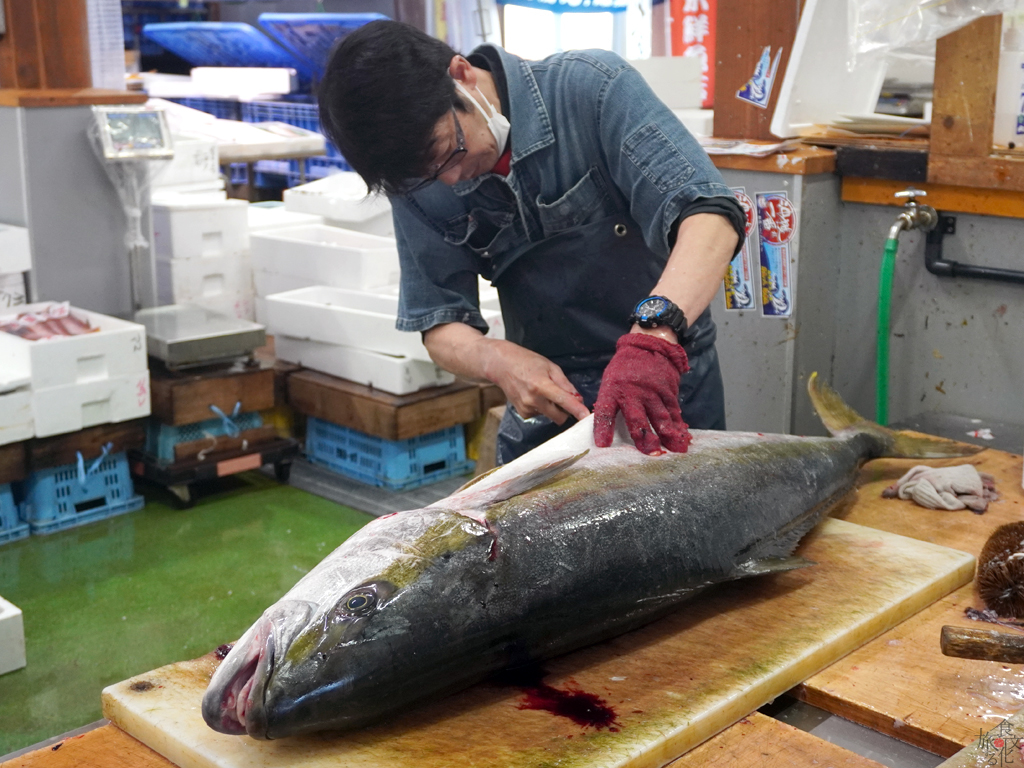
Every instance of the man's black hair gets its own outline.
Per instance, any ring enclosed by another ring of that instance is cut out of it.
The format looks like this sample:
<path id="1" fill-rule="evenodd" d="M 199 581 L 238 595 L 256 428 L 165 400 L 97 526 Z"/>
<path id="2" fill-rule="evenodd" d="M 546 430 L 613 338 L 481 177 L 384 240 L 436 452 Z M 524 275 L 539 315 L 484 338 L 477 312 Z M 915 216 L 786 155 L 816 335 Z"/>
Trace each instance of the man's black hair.
<path id="1" fill-rule="evenodd" d="M 425 177 L 434 152 L 433 135 L 436 124 L 452 107 L 465 112 L 465 105 L 458 99 L 448 68 L 456 52 L 448 45 L 407 24 L 388 20 L 378 20 L 365 25 L 345 37 L 331 53 L 318 93 L 320 118 L 324 132 L 372 191 L 400 189 L 409 179 Z"/>

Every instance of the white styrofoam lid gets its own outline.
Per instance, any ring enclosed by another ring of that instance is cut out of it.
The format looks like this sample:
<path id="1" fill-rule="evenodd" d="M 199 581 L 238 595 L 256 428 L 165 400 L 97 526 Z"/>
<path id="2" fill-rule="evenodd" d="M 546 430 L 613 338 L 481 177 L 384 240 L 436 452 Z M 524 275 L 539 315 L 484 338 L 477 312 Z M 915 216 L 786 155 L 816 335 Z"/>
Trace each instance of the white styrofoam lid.
<path id="1" fill-rule="evenodd" d="M 770 127 L 772 133 L 783 138 L 795 136 L 816 124 L 830 124 L 841 115 L 870 115 L 874 113 L 888 65 L 882 57 L 859 63 L 853 72 L 848 71 L 849 45 L 847 32 L 848 24 L 848 0 L 807 0 L 802 13 Z M 755 62 L 751 61 L 751 75 Z"/>
<path id="2" fill-rule="evenodd" d="M 317 214 L 333 220 L 355 222 L 362 222 L 382 214 L 390 212 L 390 203 L 384 195 L 369 195 L 366 184 L 357 173 L 343 171 L 307 184 L 285 190 L 284 197 L 285 208 L 290 211 Z"/>
<path id="3" fill-rule="evenodd" d="M 31 270 L 31 256 L 29 234 L 26 228 L 4 224 L 0 224 L 0 274 L 19 273 Z"/>

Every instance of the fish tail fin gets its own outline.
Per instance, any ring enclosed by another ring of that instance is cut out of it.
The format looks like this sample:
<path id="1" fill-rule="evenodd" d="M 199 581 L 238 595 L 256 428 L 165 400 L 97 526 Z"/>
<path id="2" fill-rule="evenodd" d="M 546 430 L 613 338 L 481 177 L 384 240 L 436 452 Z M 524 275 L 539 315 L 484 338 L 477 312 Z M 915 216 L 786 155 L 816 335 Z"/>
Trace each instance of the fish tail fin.
<path id="1" fill-rule="evenodd" d="M 847 435 L 858 433 L 870 436 L 875 444 L 872 454 L 878 457 L 901 458 L 952 458 L 973 455 L 985 449 L 981 447 L 942 438 L 889 429 L 866 419 L 855 411 L 827 383 L 820 381 L 816 372 L 811 374 L 808 381 L 808 391 L 815 410 L 824 425 L 833 436 Z"/>

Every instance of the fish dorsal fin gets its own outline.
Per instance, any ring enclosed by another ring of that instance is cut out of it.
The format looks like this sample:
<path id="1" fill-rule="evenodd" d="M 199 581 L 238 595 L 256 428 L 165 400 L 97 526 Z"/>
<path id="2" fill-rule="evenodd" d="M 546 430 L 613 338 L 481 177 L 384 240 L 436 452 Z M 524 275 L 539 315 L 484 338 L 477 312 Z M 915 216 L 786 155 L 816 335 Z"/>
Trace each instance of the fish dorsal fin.
<path id="1" fill-rule="evenodd" d="M 572 465 L 588 454 L 589 450 L 539 465 L 518 473 L 504 471 L 507 467 L 498 467 L 469 482 L 453 494 L 442 501 L 445 507 L 458 507 L 481 508 L 516 496 L 537 487 Z"/>
<path id="2" fill-rule="evenodd" d="M 755 576 L 770 573 L 783 572 L 816 565 L 815 562 L 796 556 L 787 557 L 768 557 L 746 561 L 737 568 L 737 577 Z"/>

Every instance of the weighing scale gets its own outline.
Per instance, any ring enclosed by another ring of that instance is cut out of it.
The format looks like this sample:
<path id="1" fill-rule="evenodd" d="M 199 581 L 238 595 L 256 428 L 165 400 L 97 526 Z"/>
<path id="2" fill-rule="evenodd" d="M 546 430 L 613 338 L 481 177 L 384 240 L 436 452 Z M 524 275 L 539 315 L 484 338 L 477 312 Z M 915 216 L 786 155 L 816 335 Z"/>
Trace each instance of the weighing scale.
<path id="1" fill-rule="evenodd" d="M 170 370 L 227 362 L 250 356 L 257 348 L 266 345 L 266 335 L 264 326 L 248 321 L 219 314 L 195 305 L 171 305 L 140 310 L 135 317 L 136 321 L 146 327 L 148 354 L 163 361 Z"/>

